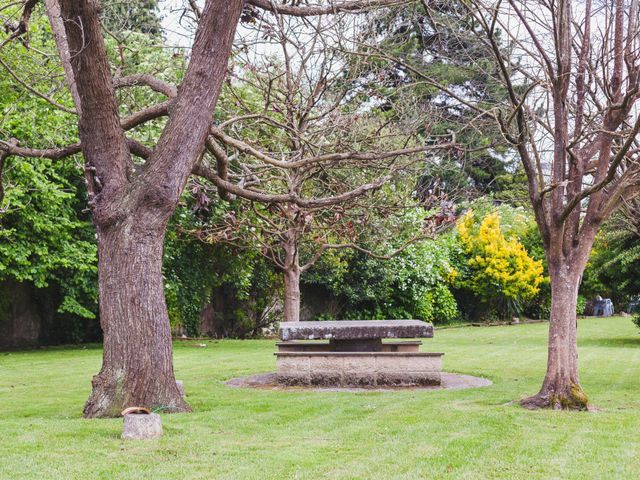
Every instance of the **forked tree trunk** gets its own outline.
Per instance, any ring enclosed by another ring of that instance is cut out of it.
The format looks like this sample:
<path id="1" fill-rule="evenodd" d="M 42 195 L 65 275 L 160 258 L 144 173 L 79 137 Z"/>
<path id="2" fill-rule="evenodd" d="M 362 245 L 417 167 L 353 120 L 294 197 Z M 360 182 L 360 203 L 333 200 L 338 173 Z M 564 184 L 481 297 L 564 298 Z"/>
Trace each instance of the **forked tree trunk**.
<path id="1" fill-rule="evenodd" d="M 166 220 L 146 220 L 141 214 L 129 217 L 123 222 L 103 230 L 98 227 L 100 320 L 104 333 L 103 365 L 100 373 L 93 378 L 93 390 L 84 410 L 85 417 L 118 416 L 126 406 L 142 406 L 167 412 L 182 412 L 190 410 L 177 388 L 172 365 L 172 341 L 167 310 L 164 295 L 162 269 L 163 245 Z"/>
<path id="2" fill-rule="evenodd" d="M 298 322 L 300 319 L 300 305 L 301 301 L 300 288 L 300 277 L 301 273 L 300 268 L 296 265 L 284 271 L 284 322 Z"/>
<path id="3" fill-rule="evenodd" d="M 84 410 L 85 417 L 116 416 L 126 406 L 141 406 L 177 412 L 190 410 L 178 392 L 173 372 L 171 335 L 164 295 L 162 269 L 163 243 L 167 222 L 177 205 L 191 171 L 203 152 L 213 113 L 226 73 L 236 27 L 244 5 L 244 0 L 206 0 L 196 32 L 188 67 L 162 133 L 143 168 L 136 170 L 122 126 L 99 15 L 101 6 L 99 0 L 59 0 L 61 23 L 64 27 L 67 44 L 57 43 L 64 63 L 66 46 L 78 95 L 73 100 L 81 105 L 79 132 L 86 164 L 85 173 L 93 219 L 98 234 L 100 319 L 104 334 L 103 367 L 93 380 L 93 390 Z M 54 31 L 58 21 L 54 2 L 48 2 Z"/>
<path id="4" fill-rule="evenodd" d="M 565 259 L 558 268 L 550 268 L 552 299 L 549 333 L 547 370 L 540 392 L 534 396 L 525 399 L 521 402 L 524 407 L 532 409 L 540 408 L 567 409 L 583 410 L 588 408 L 588 398 L 580 384 L 578 369 L 577 334 L 577 299 L 580 280 L 585 267 L 578 265 L 570 265 Z"/>

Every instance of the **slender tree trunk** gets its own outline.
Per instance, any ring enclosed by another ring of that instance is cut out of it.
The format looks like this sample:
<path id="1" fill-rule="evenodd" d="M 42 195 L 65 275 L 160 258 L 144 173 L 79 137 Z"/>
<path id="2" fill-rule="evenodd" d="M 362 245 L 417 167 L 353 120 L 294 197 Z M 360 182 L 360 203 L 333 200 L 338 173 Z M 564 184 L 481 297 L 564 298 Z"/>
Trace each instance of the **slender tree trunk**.
<path id="1" fill-rule="evenodd" d="M 72 97 L 77 114 L 80 116 L 82 112 L 81 109 L 80 99 L 71 63 L 71 57 L 65 31 L 63 17 L 62 19 L 60 6 L 58 0 L 45 0 L 46 10 L 53 35 L 64 71 L 66 83 Z"/>
<path id="2" fill-rule="evenodd" d="M 300 288 L 300 276 L 301 272 L 299 267 L 296 265 L 290 268 L 289 268 L 284 271 L 284 297 L 284 322 L 298 322 L 300 319 L 300 305 L 301 301 Z"/>
<path id="3" fill-rule="evenodd" d="M 177 388 L 172 365 L 172 340 L 164 295 L 162 269 L 163 247 L 166 220 L 153 219 L 139 214 L 129 217 L 121 223 L 104 228 L 98 226 L 100 319 L 104 334 L 103 368 L 93 379 L 93 390 L 84 410 L 85 417 L 118 416 L 123 409 L 129 406 L 141 406 L 161 409 L 167 412 L 179 412 L 190 411 Z"/>
<path id="4" fill-rule="evenodd" d="M 588 408 L 588 399 L 580 384 L 578 369 L 577 334 L 577 318 L 576 311 L 578 291 L 584 266 L 574 265 L 564 259 L 557 268 L 550 267 L 552 302 L 549 332 L 547 370 L 540 392 L 534 396 L 524 399 L 521 404 L 527 408 L 579 409 L 583 410 Z"/>
<path id="5" fill-rule="evenodd" d="M 298 250 L 299 232 L 296 227 L 291 227 L 285 234 L 285 238 L 281 245 L 285 255 L 283 267 L 284 283 L 284 322 L 298 322 L 300 319 L 300 304 L 301 300 L 300 289 L 300 278 L 302 270 L 299 264 L 299 254 Z"/>

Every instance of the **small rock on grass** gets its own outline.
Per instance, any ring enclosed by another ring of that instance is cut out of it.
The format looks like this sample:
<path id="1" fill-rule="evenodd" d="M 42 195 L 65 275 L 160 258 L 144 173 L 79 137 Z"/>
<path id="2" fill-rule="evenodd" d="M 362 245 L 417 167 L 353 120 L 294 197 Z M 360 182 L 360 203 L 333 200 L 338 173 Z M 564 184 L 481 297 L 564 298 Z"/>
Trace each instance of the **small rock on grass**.
<path id="1" fill-rule="evenodd" d="M 160 415 L 156 413 L 152 413 L 148 414 L 144 413 L 132 413 L 124 415 L 124 421 L 123 432 L 121 438 L 124 440 L 147 440 L 161 437 L 163 433 Z"/>

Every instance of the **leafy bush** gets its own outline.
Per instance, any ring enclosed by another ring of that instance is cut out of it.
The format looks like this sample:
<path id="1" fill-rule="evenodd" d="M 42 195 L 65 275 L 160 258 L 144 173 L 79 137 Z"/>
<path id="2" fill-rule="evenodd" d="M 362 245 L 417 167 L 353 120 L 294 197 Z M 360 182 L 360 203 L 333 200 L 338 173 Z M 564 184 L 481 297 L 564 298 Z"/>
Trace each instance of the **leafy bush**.
<path id="1" fill-rule="evenodd" d="M 612 299 L 615 305 L 625 305 L 629 299 L 640 292 L 640 275 L 636 272 L 640 271 L 640 237 L 629 230 L 616 225 L 614 217 L 611 223 L 606 225 L 597 237 L 586 269 L 583 278 L 581 293 L 590 299 L 597 295 Z"/>
<path id="2" fill-rule="evenodd" d="M 28 159 L 12 156 L 6 159 L 2 175 L 4 195 L 0 195 L 0 281 L 14 281 L 36 286 L 35 294 L 45 294 L 44 289 L 56 290 L 55 294 L 45 308 L 57 311 L 54 315 L 56 321 L 67 317 L 78 322 L 70 327 L 77 330 L 83 328 L 88 319 L 95 319 L 97 312 L 97 251 L 95 243 L 95 232 L 88 216 L 81 211 L 86 207 L 86 195 L 83 181 L 82 160 L 79 155 L 60 161 L 52 161 L 45 159 Z M 0 75 L 0 139 L 18 138 L 30 147 L 41 148 L 72 143 L 77 139 L 74 116 L 54 108 L 38 97 L 26 95 L 9 75 Z M 52 51 L 55 47 L 45 16 L 35 16 L 30 23 L 29 42 L 32 49 L 27 49 L 19 42 L 11 42 L 3 48 L 3 60 L 39 91 L 51 92 L 58 102 L 68 107 L 72 106 L 70 97 L 60 83 L 62 67 L 50 58 L 46 60 L 47 75 L 43 75 L 41 63 L 34 61 L 35 52 Z M 76 339 L 74 333 L 69 339 Z"/>
<path id="3" fill-rule="evenodd" d="M 437 324 L 449 323 L 459 318 L 459 313 L 454 295 L 449 288 L 447 284 L 443 282 L 439 282 L 425 294 L 421 305 L 422 317 L 426 320 Z"/>
<path id="4" fill-rule="evenodd" d="M 577 315 L 583 315 L 585 311 L 587 300 L 584 296 L 580 295 L 578 295 L 577 300 L 577 306 L 576 311 Z"/>
<path id="5" fill-rule="evenodd" d="M 341 306 L 339 317 L 345 319 L 363 319 L 414 318 L 441 324 L 450 322 L 459 318 L 459 314 L 456 301 L 449 287 L 451 279 L 456 275 L 448 258 L 455 243 L 452 235 L 444 235 L 439 238 L 412 245 L 394 258 L 387 260 L 377 259 L 360 252 L 343 252 L 339 258 L 335 254 L 321 260 L 319 264 L 302 277 L 302 284 L 308 288 L 323 288 L 336 299 Z M 318 318 L 327 319 L 331 315 L 324 314 Z"/>

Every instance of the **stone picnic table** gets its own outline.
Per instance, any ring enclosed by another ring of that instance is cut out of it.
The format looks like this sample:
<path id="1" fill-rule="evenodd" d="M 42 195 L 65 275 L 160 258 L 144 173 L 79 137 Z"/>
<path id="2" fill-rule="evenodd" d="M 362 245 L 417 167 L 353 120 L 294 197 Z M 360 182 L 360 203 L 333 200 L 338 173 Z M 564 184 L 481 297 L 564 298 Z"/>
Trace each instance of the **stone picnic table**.
<path id="1" fill-rule="evenodd" d="M 402 339 L 433 338 L 433 325 L 417 320 L 354 320 L 349 321 L 285 322 L 280 323 L 279 336 L 282 341 L 277 343 L 276 361 L 278 382 L 285 385 L 349 387 L 409 386 L 440 385 L 443 353 L 428 353 L 418 351 L 422 342 L 418 340 L 397 340 Z"/>

